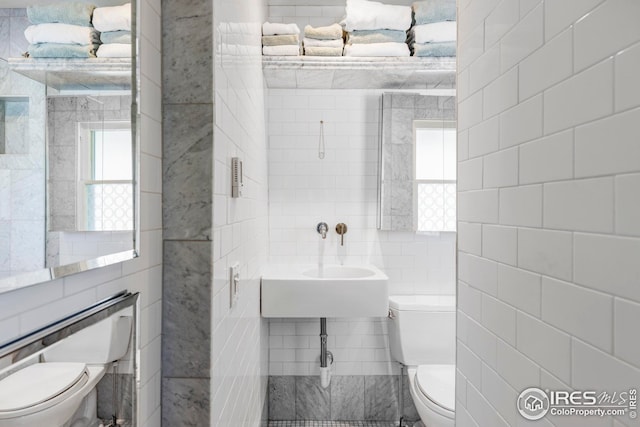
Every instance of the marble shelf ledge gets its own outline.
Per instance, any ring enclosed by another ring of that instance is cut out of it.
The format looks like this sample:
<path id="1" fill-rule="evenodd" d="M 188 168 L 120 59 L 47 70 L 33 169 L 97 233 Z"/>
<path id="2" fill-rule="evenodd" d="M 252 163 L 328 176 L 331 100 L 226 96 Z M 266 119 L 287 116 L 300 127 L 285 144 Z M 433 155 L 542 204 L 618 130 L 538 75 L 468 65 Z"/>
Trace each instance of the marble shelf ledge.
<path id="1" fill-rule="evenodd" d="M 11 70 L 37 81 L 59 90 L 130 90 L 132 81 L 131 58 L 125 58 L 28 58 L 9 58 L 8 62 Z"/>
<path id="2" fill-rule="evenodd" d="M 451 57 L 442 58 L 410 57 L 388 58 L 339 57 L 283 56 L 263 56 L 263 69 L 267 87 L 272 88 L 354 89 L 446 89 L 455 88 L 456 59 Z"/>

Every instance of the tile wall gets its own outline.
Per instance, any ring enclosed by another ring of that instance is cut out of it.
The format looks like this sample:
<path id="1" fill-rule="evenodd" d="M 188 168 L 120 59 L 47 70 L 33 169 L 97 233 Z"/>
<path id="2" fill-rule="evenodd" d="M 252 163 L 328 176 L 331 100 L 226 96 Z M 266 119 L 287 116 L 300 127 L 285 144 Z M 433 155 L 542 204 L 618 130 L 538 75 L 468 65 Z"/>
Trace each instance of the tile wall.
<path id="1" fill-rule="evenodd" d="M 228 425 L 257 426 L 267 415 L 263 414 L 267 383 L 267 325 L 259 315 L 259 278 L 268 253 L 267 156 L 261 53 L 261 25 L 266 14 L 263 3 L 257 0 L 216 2 L 163 1 L 164 137 L 164 229 L 165 265 L 164 292 L 165 298 L 163 360 L 163 425 Z M 231 158 L 237 156 L 243 160 L 244 188 L 242 198 L 231 199 Z M 229 267 L 239 265 L 240 282 L 237 302 L 230 308 Z"/>
<path id="2" fill-rule="evenodd" d="M 0 255 L 0 278 L 31 271 L 43 267 L 45 259 L 42 249 L 45 241 L 45 167 L 44 162 L 45 94 L 44 85 L 10 72 L 6 62 L 0 60 L 0 103 L 2 107 L 0 113 L 0 181 Z M 28 24 L 26 10 L 22 8 L 0 8 L 0 59 L 20 56 L 27 44 L 22 33 Z"/>
<path id="3" fill-rule="evenodd" d="M 158 0 L 141 0 L 140 25 L 141 96 L 140 100 L 141 126 L 140 191 L 141 195 L 140 214 L 141 229 L 140 238 L 140 257 L 134 260 L 22 289 L 0 294 L 0 341 L 4 341 L 37 328 L 125 289 L 141 293 L 139 318 L 140 336 L 140 362 L 139 425 L 143 427 L 160 426 L 160 349 L 162 249 L 161 242 L 162 229 L 161 220 L 161 152 L 160 73 L 159 65 L 160 51 L 160 5 Z"/>
<path id="4" fill-rule="evenodd" d="M 640 154 L 637 123 L 640 118 L 640 85 L 635 75 L 640 67 L 640 28 L 637 24 L 640 3 L 621 0 L 559 1 L 463 0 L 459 2 L 459 48 L 458 67 L 459 107 L 459 237 L 457 426 L 514 426 L 525 422 L 516 411 L 516 397 L 525 388 L 533 386 L 550 389 L 623 391 L 640 383 L 640 349 L 634 328 L 640 323 L 640 266 L 640 228 L 637 220 L 640 209 Z M 542 426 L 596 425 L 625 427 L 638 424 L 627 417 L 601 419 L 548 416 L 537 423 Z"/>
<path id="5" fill-rule="evenodd" d="M 163 262 L 162 369 L 162 425 L 204 426 L 209 424 L 211 413 L 211 364 L 213 275 L 212 234 L 213 212 L 213 56 L 212 1 L 192 1 L 162 1 L 163 156 L 162 160 L 163 178 Z"/>
<path id="6" fill-rule="evenodd" d="M 455 294 L 455 234 L 419 235 L 409 232 L 390 232 L 376 230 L 378 148 L 378 131 L 381 90 L 332 90 L 270 89 L 268 99 L 269 169 L 269 219 L 270 263 L 316 264 L 321 260 L 325 263 L 369 263 L 383 269 L 390 279 L 389 294 Z M 334 375 L 394 375 L 399 373 L 398 364 L 392 361 L 389 351 L 386 318 L 369 318 L 365 319 L 332 319 L 328 321 L 329 348 L 335 355 Z M 319 324 L 318 320 L 286 319 L 271 319 L 270 325 L 269 375 L 314 375 L 318 373 L 319 343 Z M 324 121 L 326 152 L 324 160 L 318 158 L 320 120 Z M 341 221 L 347 224 L 348 230 L 342 247 L 334 226 Z M 322 240 L 314 229 L 320 220 L 330 225 L 326 240 Z"/>
<path id="7" fill-rule="evenodd" d="M 262 420 L 266 420 L 266 407 L 268 348 L 268 323 L 260 317 L 260 275 L 269 253 L 267 148 L 265 106 L 266 91 L 263 86 L 261 47 L 261 25 L 266 15 L 266 4 L 261 0 L 214 0 L 215 101 L 214 150 L 213 272 L 214 276 L 212 332 L 212 426 L 258 426 Z M 231 157 L 239 157 L 243 161 L 244 185 L 242 198 L 231 199 Z M 240 280 L 237 303 L 230 309 L 229 267 L 237 263 L 239 267 Z"/>
<path id="8" fill-rule="evenodd" d="M 269 420 L 304 420 L 308 422 L 314 420 L 331 421 L 378 421 L 397 422 L 402 415 L 407 422 L 420 420 L 410 394 L 407 380 L 402 385 L 403 397 L 400 397 L 401 380 L 400 376 L 380 375 L 361 376 L 363 375 L 333 376 L 330 385 L 326 389 L 321 387 L 319 376 L 269 376 Z M 399 410 L 401 403 L 404 410 Z"/>

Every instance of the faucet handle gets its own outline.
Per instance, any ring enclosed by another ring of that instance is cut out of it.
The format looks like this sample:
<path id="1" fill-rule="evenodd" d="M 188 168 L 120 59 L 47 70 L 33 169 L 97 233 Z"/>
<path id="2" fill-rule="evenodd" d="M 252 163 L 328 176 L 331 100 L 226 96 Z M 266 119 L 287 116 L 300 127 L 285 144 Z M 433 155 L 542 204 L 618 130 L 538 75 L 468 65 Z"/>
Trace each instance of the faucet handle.
<path id="1" fill-rule="evenodd" d="M 343 223 L 340 223 L 336 225 L 336 231 L 341 237 L 341 246 L 344 246 L 344 234 L 347 233 L 347 225 Z"/>
<path id="2" fill-rule="evenodd" d="M 326 235 L 328 231 L 328 227 L 327 223 L 323 222 L 321 222 L 317 224 L 316 229 L 317 232 L 322 235 L 322 239 L 326 239 Z"/>

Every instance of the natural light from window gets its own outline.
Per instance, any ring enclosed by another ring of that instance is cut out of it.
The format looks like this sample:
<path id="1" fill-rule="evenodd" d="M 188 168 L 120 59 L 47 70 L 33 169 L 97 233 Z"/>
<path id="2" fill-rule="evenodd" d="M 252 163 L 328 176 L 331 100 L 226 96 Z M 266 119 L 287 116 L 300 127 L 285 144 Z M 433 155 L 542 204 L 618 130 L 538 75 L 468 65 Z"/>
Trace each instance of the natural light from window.
<path id="1" fill-rule="evenodd" d="M 428 232 L 456 232 L 456 135 L 455 122 L 431 121 L 414 121 L 415 161 L 415 175 L 416 195 L 414 205 L 416 212 L 416 231 Z"/>

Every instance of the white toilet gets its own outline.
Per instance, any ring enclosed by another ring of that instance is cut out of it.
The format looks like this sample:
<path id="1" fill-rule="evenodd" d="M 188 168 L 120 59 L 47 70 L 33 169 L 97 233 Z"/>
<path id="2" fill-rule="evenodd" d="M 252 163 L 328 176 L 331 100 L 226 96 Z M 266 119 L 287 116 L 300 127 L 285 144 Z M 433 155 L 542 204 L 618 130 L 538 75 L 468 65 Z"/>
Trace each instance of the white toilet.
<path id="1" fill-rule="evenodd" d="M 390 315 L 389 337 L 391 353 L 395 360 L 404 364 L 407 368 L 410 392 L 423 424 L 427 427 L 453 427 L 455 415 L 455 297 L 451 296 L 404 295 L 389 297 Z"/>
<path id="2" fill-rule="evenodd" d="M 128 316 L 115 315 L 76 333 L 45 350 L 42 354 L 39 363 L 26 364 L 23 368 L 0 380 L 0 427 L 31 427 L 36 426 L 59 427 L 65 426 L 76 427 L 94 427 L 99 424 L 96 413 L 96 386 L 105 373 L 109 363 L 122 358 L 127 352 L 131 334 L 132 317 Z"/>

